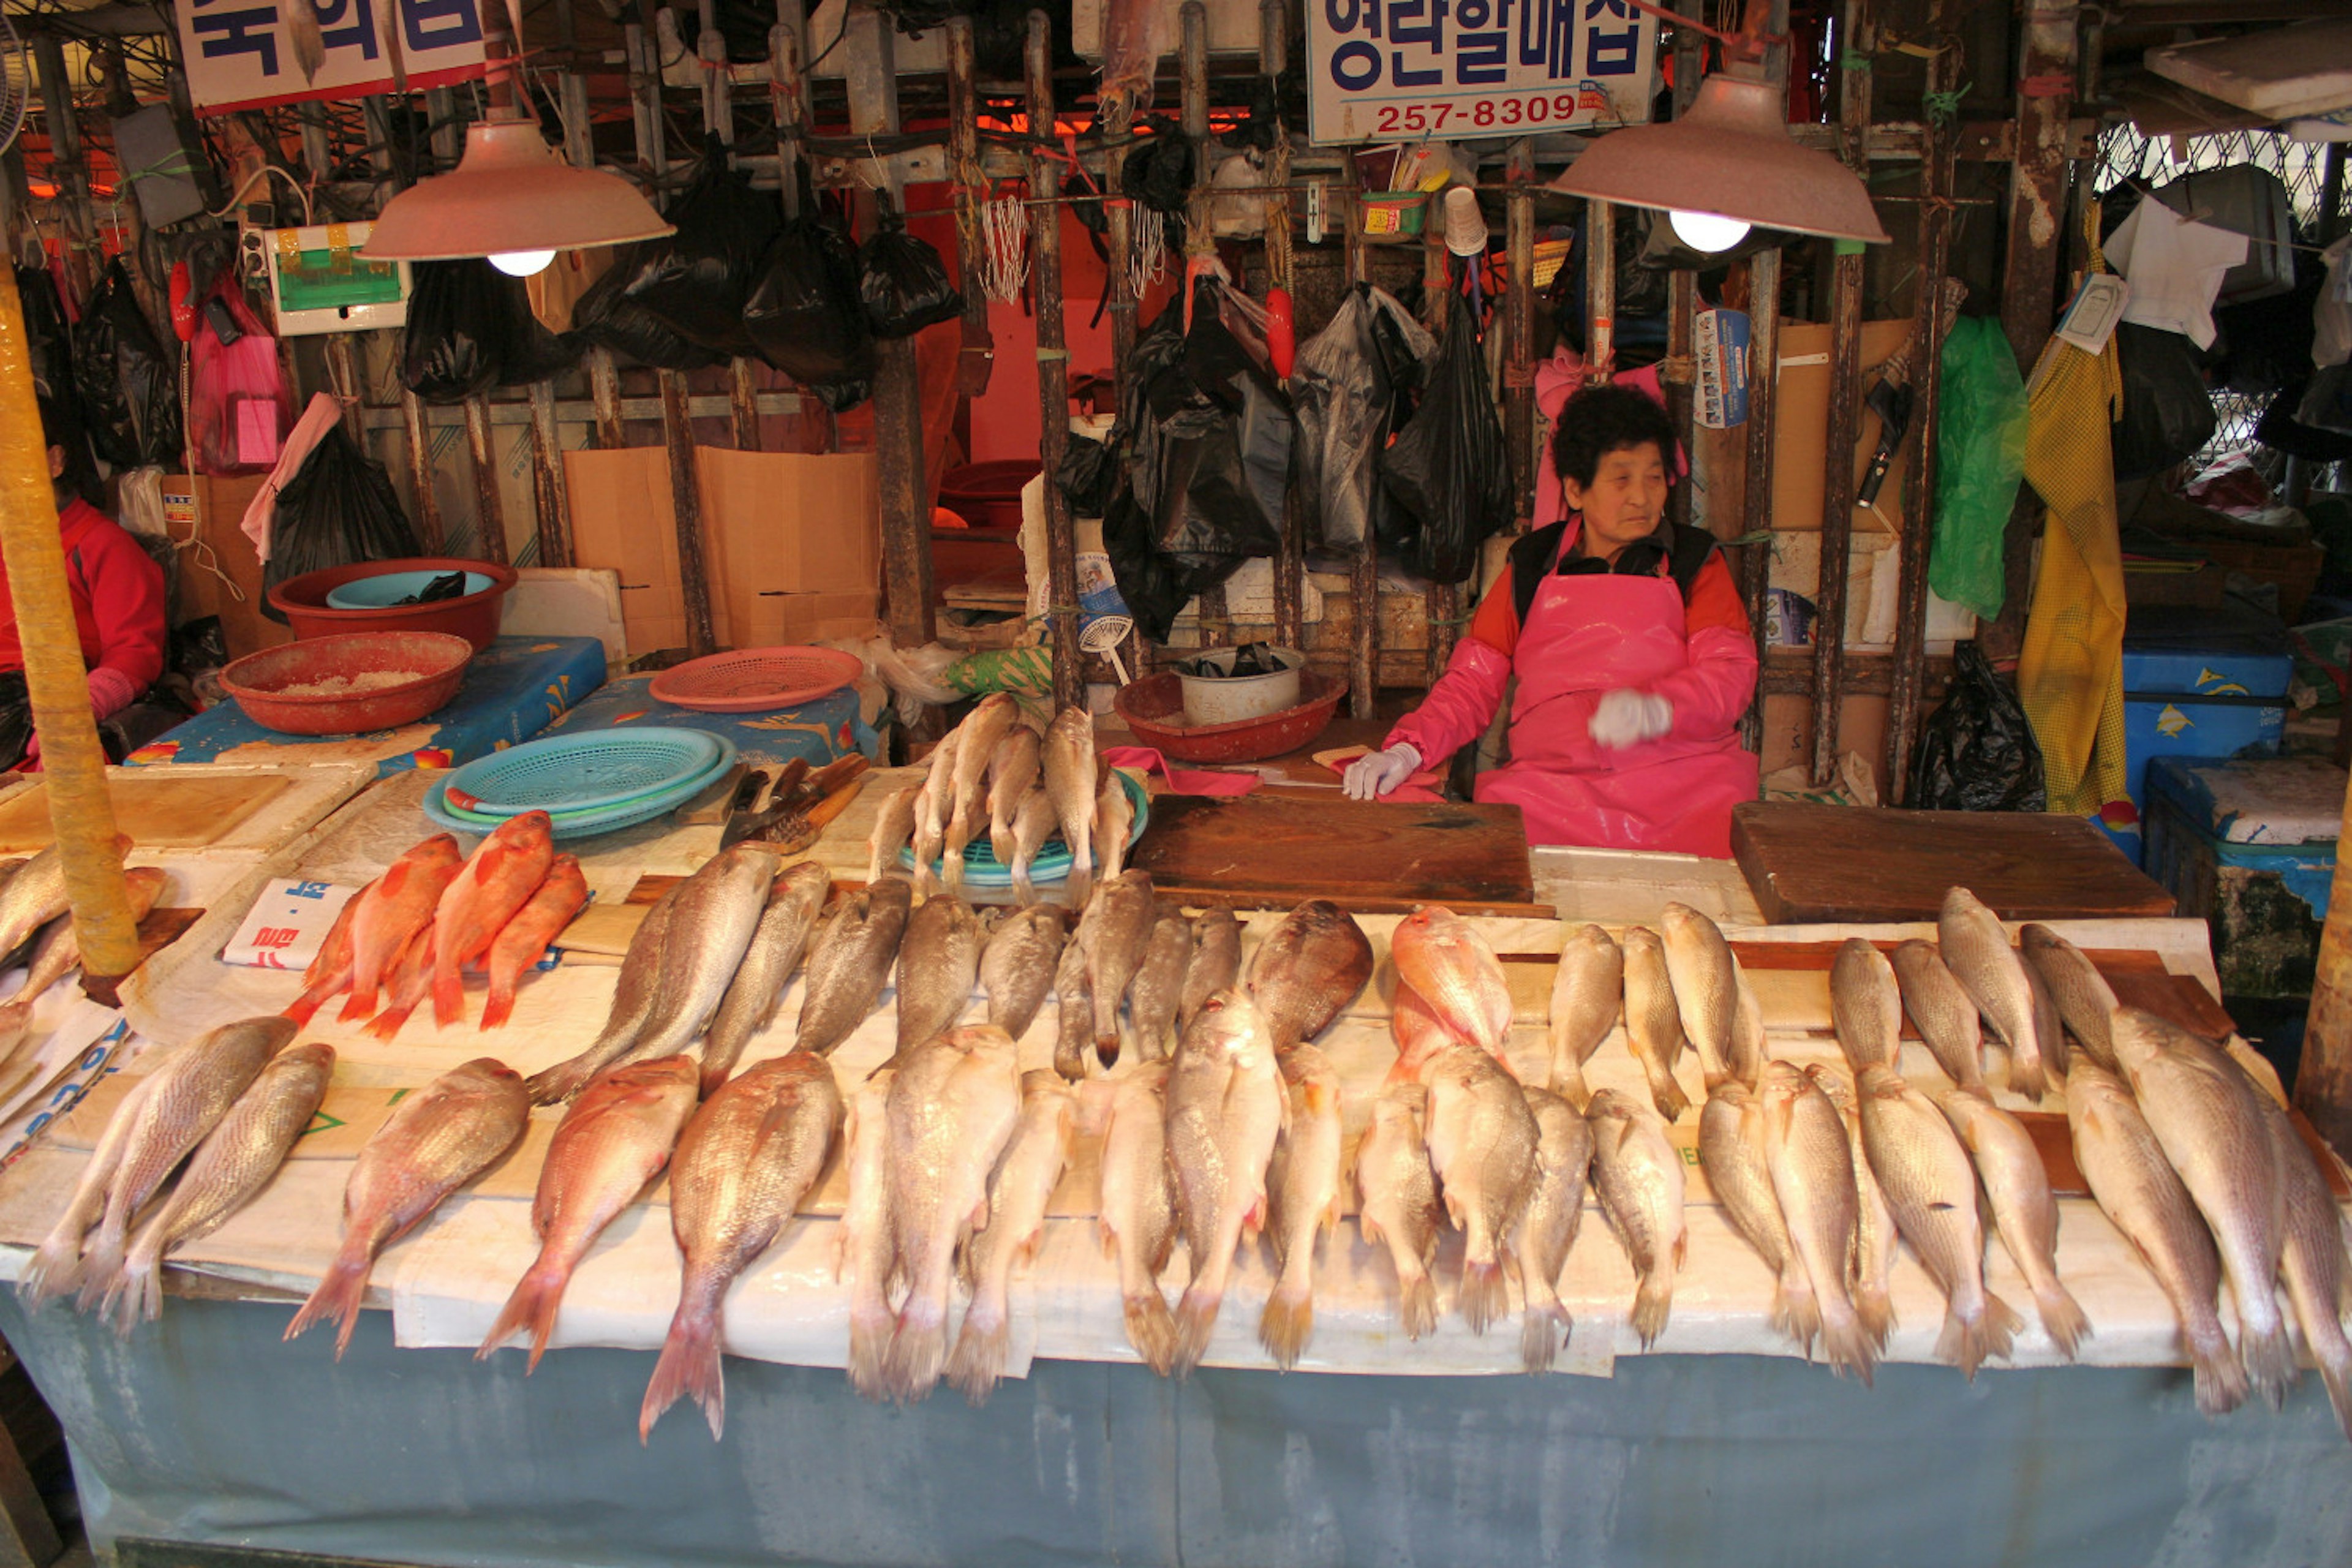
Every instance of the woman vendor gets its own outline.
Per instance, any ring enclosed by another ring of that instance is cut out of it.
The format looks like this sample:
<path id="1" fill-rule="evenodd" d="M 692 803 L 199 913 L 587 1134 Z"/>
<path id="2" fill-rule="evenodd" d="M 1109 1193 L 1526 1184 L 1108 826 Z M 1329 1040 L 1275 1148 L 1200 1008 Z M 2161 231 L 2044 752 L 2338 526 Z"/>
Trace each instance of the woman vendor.
<path id="1" fill-rule="evenodd" d="M 1515 680 L 1507 764 L 1478 776 L 1475 799 L 1522 806 L 1529 842 L 1728 856 L 1731 807 L 1758 794 L 1758 759 L 1741 748 L 1735 730 L 1753 694 L 1759 668 L 1750 626 L 1728 566 L 1711 535 L 1664 520 L 1675 441 L 1671 422 L 1656 402 L 1625 386 L 1598 386 L 1576 394 L 1560 409 L 1551 450 L 1568 516 L 1515 543 L 1507 573 L 1486 596 L 1448 668 L 1420 707 L 1392 728 L 1383 747 L 1349 766 L 1344 786 L 1357 799 L 1388 795 L 1421 769 L 1438 767 L 1486 730 Z"/>

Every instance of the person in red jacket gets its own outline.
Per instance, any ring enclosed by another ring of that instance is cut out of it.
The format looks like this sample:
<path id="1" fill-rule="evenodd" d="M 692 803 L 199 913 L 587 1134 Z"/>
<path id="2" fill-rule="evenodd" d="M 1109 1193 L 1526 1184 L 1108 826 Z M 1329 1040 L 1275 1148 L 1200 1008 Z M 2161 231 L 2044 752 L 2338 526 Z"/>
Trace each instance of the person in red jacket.
<path id="1" fill-rule="evenodd" d="M 71 433 L 56 405 L 44 395 L 37 400 L 66 559 L 67 577 L 95 717 L 108 734 L 110 752 L 141 742 L 168 722 L 140 725 L 150 733 L 133 739 L 122 733 L 122 720 L 131 716 L 164 668 L 168 641 L 164 579 L 161 567 L 128 532 L 81 497 L 71 480 Z M 23 648 L 4 569 L 0 573 L 0 705 L 23 702 Z M 0 767 L 15 767 L 36 750 L 27 721 L 0 729 L 0 753 L 13 748 L 16 755 L 0 755 Z M 176 721 L 167 710 L 159 718 Z"/>
<path id="2" fill-rule="evenodd" d="M 1475 799 L 1522 806 L 1529 841 L 1728 857 L 1731 806 L 1758 794 L 1758 759 L 1741 748 L 1735 730 L 1755 690 L 1758 663 L 1750 626 L 1728 566 L 1711 535 L 1664 520 L 1675 437 L 1664 409 L 1638 391 L 1603 385 L 1578 393 L 1560 408 L 1552 451 L 1569 515 L 1513 545 L 1508 573 L 1487 594 L 1445 672 L 1376 751 L 1349 766 L 1344 787 L 1359 799 L 1388 794 L 1422 768 L 1438 766 L 1486 731 L 1514 682 L 1507 764 L 1477 778 Z"/>

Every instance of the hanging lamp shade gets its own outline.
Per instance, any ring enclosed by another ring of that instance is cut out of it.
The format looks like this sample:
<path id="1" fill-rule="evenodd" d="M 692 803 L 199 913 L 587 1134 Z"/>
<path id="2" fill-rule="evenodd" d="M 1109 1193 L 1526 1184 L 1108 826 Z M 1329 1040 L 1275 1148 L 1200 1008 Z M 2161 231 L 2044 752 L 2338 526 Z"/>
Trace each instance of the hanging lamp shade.
<path id="1" fill-rule="evenodd" d="M 1780 230 L 1859 241 L 1887 242 L 1863 182 L 1833 156 L 1799 146 L 1786 132 L 1780 89 L 1767 82 L 1719 72 L 1704 79 L 1686 115 L 1668 122 L 1620 129 L 1597 139 L 1549 186 L 1551 190 L 1628 205 L 1713 215 Z"/>
<path id="2" fill-rule="evenodd" d="M 612 245 L 666 236 L 675 231 L 634 186 L 615 174 L 574 167 L 553 155 L 532 121 L 516 119 L 477 121 L 468 127 L 466 149 L 456 171 L 421 181 L 388 202 L 358 254 L 368 260 L 435 260 Z"/>

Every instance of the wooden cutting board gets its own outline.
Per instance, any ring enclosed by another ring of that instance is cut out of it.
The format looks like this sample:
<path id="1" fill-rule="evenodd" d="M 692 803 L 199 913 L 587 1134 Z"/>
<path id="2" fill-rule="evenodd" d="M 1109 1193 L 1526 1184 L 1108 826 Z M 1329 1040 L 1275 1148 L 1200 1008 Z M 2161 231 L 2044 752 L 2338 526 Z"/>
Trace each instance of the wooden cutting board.
<path id="1" fill-rule="evenodd" d="M 1153 797 L 1149 827 L 1129 856 L 1129 865 L 1150 872 L 1160 893 L 1184 904 L 1239 908 L 1288 908 L 1307 899 L 1325 896 L 1355 913 L 1406 912 L 1420 903 L 1441 903 L 1460 913 L 1552 918 L 1552 907 L 1535 903 L 1524 822 L 1518 806 L 1443 803 L 1421 805 L 1252 795 L 1219 798 L 1171 795 Z"/>
<path id="2" fill-rule="evenodd" d="M 203 847 L 216 842 L 292 784 L 289 776 L 277 773 L 223 773 L 160 767 L 111 773 L 108 782 L 119 826 L 132 836 L 136 847 L 154 849 Z M 22 853 L 47 848 L 53 838 L 45 783 L 37 783 L 0 802 L 0 853 Z"/>
<path id="3" fill-rule="evenodd" d="M 2177 911 L 2172 894 L 2137 868 L 2086 819 L 2047 814 L 1923 812 L 1759 800 L 1734 806 L 1733 853 L 1769 924 L 1877 923 L 1935 920 L 1948 889 L 1965 885 L 2005 920 L 2165 918 Z"/>

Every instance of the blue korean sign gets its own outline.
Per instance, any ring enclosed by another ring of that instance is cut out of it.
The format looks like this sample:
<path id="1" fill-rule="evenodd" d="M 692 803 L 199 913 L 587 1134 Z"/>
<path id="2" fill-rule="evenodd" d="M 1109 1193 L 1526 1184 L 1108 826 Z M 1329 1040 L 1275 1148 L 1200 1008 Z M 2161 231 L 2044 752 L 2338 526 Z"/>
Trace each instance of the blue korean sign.
<path id="1" fill-rule="evenodd" d="M 485 56 L 476 0 L 177 0 L 179 41 L 192 100 L 199 112 L 216 114 L 297 100 L 356 98 L 392 89 L 394 43 L 410 89 L 442 86 L 480 75 Z M 286 18 L 289 6 L 312 5 L 323 53 L 322 64 L 306 77 L 290 37 Z"/>
<path id="2" fill-rule="evenodd" d="M 1647 121 L 1655 84 L 1657 25 L 1626 0 L 1307 0 L 1311 139 L 1318 143 L 1496 138 Z"/>

